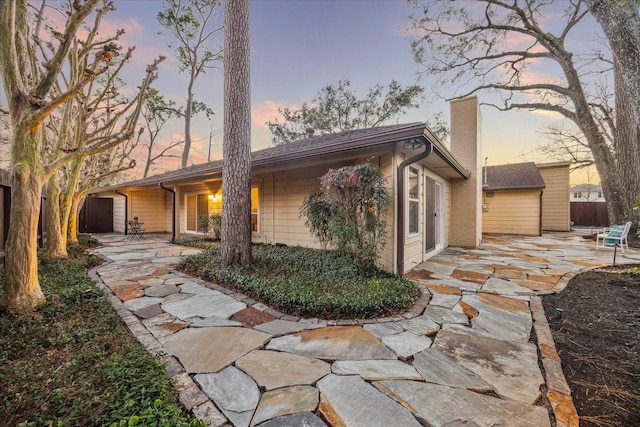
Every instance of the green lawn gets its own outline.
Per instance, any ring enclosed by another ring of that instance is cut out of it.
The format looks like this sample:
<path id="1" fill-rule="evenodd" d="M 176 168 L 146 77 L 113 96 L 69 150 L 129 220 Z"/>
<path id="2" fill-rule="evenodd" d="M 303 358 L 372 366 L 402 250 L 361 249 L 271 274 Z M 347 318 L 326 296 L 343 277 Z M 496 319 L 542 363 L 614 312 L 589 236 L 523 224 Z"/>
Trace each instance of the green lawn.
<path id="1" fill-rule="evenodd" d="M 219 267 L 220 251 L 219 244 L 214 242 L 182 241 L 178 243 L 206 248 L 203 253 L 189 257 L 177 266 L 181 270 L 227 287 L 235 289 L 280 311 L 294 316 L 317 317 L 328 319 L 351 319 L 381 317 L 395 314 L 408 309 L 420 294 L 419 288 L 413 282 L 377 269 L 366 271 L 360 270 L 349 256 L 341 256 L 335 252 L 297 247 L 284 247 L 268 245 L 256 245 L 252 246 L 253 264 L 244 267 L 236 266 L 223 269 Z"/>
<path id="2" fill-rule="evenodd" d="M 40 282 L 48 302 L 35 312 L 27 315 L 10 315 L 0 311 L 0 422 L 0 426 L 63 426 L 156 425 L 179 426 L 198 425 L 196 420 L 186 418 L 179 406 L 176 391 L 160 363 L 154 359 L 128 330 L 104 294 L 86 274 L 86 270 L 100 263 L 100 258 L 85 254 L 84 250 L 90 242 L 84 238 L 81 247 L 71 248 L 70 261 L 40 264 Z"/>

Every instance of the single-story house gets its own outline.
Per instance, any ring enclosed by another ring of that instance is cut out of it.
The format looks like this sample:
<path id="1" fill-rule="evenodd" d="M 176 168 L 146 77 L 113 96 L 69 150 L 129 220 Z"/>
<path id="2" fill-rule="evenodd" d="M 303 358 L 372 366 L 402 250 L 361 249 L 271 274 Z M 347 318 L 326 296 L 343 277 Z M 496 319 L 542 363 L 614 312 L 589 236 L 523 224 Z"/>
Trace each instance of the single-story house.
<path id="1" fill-rule="evenodd" d="M 543 230 L 552 231 L 570 231 L 570 209 L 566 198 L 569 188 L 569 162 L 538 164 L 531 162 L 491 166 L 483 168 L 483 187 L 482 221 L 484 233 L 528 235 L 541 235 Z"/>
<path id="2" fill-rule="evenodd" d="M 449 149 L 422 123 L 392 125 L 317 136 L 253 152 L 251 156 L 251 210 L 254 242 L 319 247 L 298 212 L 303 200 L 313 191 L 319 189 L 319 178 L 330 169 L 370 161 L 379 166 L 387 180 L 394 201 L 388 213 L 388 229 L 387 244 L 382 255 L 381 264 L 387 271 L 403 274 L 447 246 L 477 247 L 481 240 L 481 151 L 479 131 L 481 123 L 477 98 L 471 97 L 451 102 L 451 140 Z M 113 227 L 116 232 L 125 232 L 127 221 L 137 216 L 147 232 L 171 232 L 175 238 L 185 234 L 198 233 L 198 217 L 220 212 L 223 208 L 222 181 L 222 161 L 215 161 L 97 190 L 91 197 L 113 198 Z"/>

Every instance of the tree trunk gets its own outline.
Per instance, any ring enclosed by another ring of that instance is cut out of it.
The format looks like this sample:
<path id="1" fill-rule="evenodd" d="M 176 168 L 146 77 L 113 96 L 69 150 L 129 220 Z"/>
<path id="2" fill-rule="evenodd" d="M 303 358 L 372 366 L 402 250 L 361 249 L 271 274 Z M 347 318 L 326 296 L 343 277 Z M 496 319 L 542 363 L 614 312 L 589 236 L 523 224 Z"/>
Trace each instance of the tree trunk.
<path id="1" fill-rule="evenodd" d="M 188 166 L 188 162 L 191 144 L 191 136 L 190 129 L 191 119 L 193 104 L 193 88 L 195 77 L 192 70 L 190 81 L 188 87 L 188 92 L 187 101 L 185 109 L 185 142 L 183 150 L 181 167 L 184 168 Z"/>
<path id="2" fill-rule="evenodd" d="M 239 263 L 244 264 L 251 262 L 251 208 L 250 187 L 251 183 L 250 130 L 251 126 L 250 103 L 249 14 L 249 0 L 226 0 L 225 5 L 224 24 L 225 28 L 224 45 L 225 58 L 224 65 L 224 131 L 223 154 L 223 199 L 221 249 L 221 262 L 223 266 Z"/>
<path id="3" fill-rule="evenodd" d="M 24 312 L 33 310 L 46 301 L 40 287 L 38 276 L 37 241 L 42 185 L 41 172 L 36 169 L 41 165 L 36 161 L 39 151 L 32 148 L 40 146 L 36 139 L 40 138 L 40 130 L 28 132 L 24 121 L 21 126 L 14 127 L 15 135 L 23 135 L 14 138 L 14 142 L 12 154 L 12 179 L 10 221 L 6 246 L 5 271 L 4 294 L 2 304 L 8 312 Z"/>
<path id="4" fill-rule="evenodd" d="M 603 29 L 612 50 L 614 67 L 616 127 L 614 132 L 616 166 L 615 171 L 620 185 L 617 193 L 605 192 L 611 221 L 619 223 L 635 219 L 633 209 L 640 194 L 640 14 L 635 1 L 588 0 L 590 11 L 596 18 Z"/>
<path id="5" fill-rule="evenodd" d="M 70 205 L 70 212 L 68 217 L 68 221 L 67 238 L 69 244 L 78 244 L 78 216 L 84 196 L 76 194 L 74 194 L 71 200 Z"/>
<path id="6" fill-rule="evenodd" d="M 49 180 L 47 184 L 47 197 L 48 203 L 46 212 L 47 222 L 47 234 L 46 249 L 44 254 L 44 258 L 51 261 L 65 259 L 68 257 L 66 246 L 66 230 L 61 229 L 62 221 L 61 204 L 62 200 L 59 184 L 59 177 L 58 173 L 54 173 Z"/>

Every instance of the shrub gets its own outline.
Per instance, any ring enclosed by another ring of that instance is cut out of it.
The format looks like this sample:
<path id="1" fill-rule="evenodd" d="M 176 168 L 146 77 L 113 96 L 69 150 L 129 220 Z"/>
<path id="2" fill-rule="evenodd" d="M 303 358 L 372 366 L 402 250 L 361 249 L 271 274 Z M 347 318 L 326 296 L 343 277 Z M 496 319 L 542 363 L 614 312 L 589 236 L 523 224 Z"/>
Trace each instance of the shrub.
<path id="1" fill-rule="evenodd" d="M 260 244 L 252 247 L 253 263 L 245 266 L 236 265 L 220 268 L 220 245 L 208 243 L 208 248 L 200 254 L 188 257 L 178 265 L 178 269 L 230 288 L 239 290 L 253 298 L 291 315 L 332 319 L 347 318 L 366 318 L 388 316 L 409 308 L 420 292 L 415 283 L 392 274 L 373 268 L 365 271 L 355 264 L 351 256 L 340 252 L 297 247 L 282 247 Z M 187 242 L 199 247 L 203 245 L 196 242 Z"/>
<path id="2" fill-rule="evenodd" d="M 306 217 L 306 223 L 315 237 L 324 245 L 329 243 L 340 252 L 351 254 L 358 266 L 364 269 L 374 268 L 386 239 L 386 211 L 391 201 L 386 185 L 386 180 L 379 169 L 371 163 L 343 167 L 335 170 L 331 169 L 321 178 L 321 191 L 313 193 L 304 201 L 300 209 L 301 215 Z"/>

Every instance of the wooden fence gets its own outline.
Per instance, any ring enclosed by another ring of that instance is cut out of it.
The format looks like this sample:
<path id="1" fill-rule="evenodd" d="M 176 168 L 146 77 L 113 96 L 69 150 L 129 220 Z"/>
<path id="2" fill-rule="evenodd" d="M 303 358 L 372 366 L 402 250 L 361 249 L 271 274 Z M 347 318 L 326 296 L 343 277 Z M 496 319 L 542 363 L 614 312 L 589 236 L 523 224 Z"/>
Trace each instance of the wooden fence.
<path id="1" fill-rule="evenodd" d="M 610 225 L 606 205 L 604 202 L 570 202 L 570 218 L 574 225 L 579 226 L 587 226 L 602 227 Z"/>

